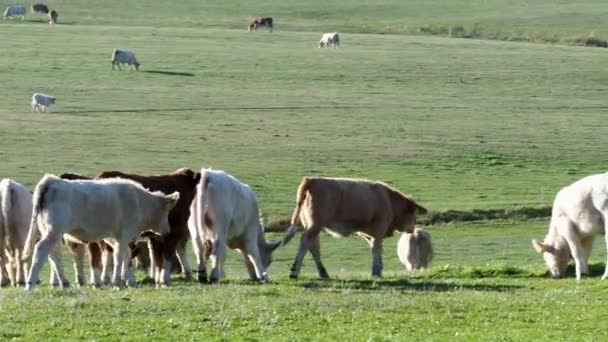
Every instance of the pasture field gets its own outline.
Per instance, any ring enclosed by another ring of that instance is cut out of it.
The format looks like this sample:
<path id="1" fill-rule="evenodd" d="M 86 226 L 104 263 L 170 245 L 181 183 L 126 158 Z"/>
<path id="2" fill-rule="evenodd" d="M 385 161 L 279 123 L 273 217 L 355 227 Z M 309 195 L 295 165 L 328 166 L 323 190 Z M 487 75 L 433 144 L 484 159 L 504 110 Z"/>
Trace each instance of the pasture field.
<path id="1" fill-rule="evenodd" d="M 400 34 L 417 33 L 420 26 L 461 26 L 511 35 L 608 36 L 608 2 L 596 0 L 472 1 L 272 1 L 262 2 L 201 1 L 117 1 L 83 2 L 55 0 L 45 2 L 60 12 L 59 25 L 50 28 L 41 17 L 29 17 L 24 21 L 0 20 L 0 36 L 4 38 L 0 54 L 0 177 L 10 177 L 32 188 L 44 173 L 76 172 L 91 175 L 111 169 L 150 174 L 166 173 L 182 166 L 222 168 L 253 187 L 267 221 L 289 216 L 295 204 L 295 190 L 303 175 L 362 177 L 382 180 L 410 194 L 431 211 L 550 206 L 557 189 L 585 175 L 605 171 L 608 140 L 605 116 L 608 85 L 606 50 L 571 46 L 472 40 Z M 44 285 L 29 294 L 15 288 L 0 291 L 0 339 L 91 340 L 274 340 L 552 340 L 556 339 L 603 340 L 606 333 L 601 322 L 607 300 L 606 283 L 599 280 L 605 261 L 604 243 L 598 241 L 592 260 L 593 278 L 546 280 L 541 257 L 531 249 L 530 239 L 544 237 L 549 219 L 533 221 L 491 221 L 430 227 L 437 254 L 431 271 L 411 277 L 404 274 L 395 254 L 396 236 L 385 242 L 385 278 L 375 281 L 369 277 L 371 261 L 366 243 L 356 238 L 334 239 L 322 236 L 322 253 L 332 281 L 320 281 L 308 256 L 298 282 L 287 278 L 298 240 L 278 251 L 270 271 L 273 284 L 259 285 L 245 280 L 244 268 L 234 252 L 229 255 L 228 280 L 220 286 L 203 286 L 176 278 L 174 288 L 156 290 L 146 286 L 121 292 L 86 289 L 53 290 Z M 133 49 L 143 66 L 139 72 L 111 71 L 110 54 L 113 48 Z M 33 92 L 45 92 L 58 98 L 51 115 L 28 112 Z M 277 31 L 248 33 L 245 28 L 249 15 L 275 15 Z M 317 49 L 316 44 L 322 31 L 340 31 L 342 49 Z M 17 2 L 0 0 L 0 7 Z"/>

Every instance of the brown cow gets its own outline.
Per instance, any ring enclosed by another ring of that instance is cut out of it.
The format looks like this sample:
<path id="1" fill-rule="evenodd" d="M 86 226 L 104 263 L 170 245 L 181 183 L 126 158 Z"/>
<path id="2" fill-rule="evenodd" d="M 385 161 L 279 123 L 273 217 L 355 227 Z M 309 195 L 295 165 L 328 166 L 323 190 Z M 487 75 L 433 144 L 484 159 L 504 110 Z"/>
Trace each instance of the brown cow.
<path id="1" fill-rule="evenodd" d="M 273 30 L 273 18 L 271 17 L 257 17 L 252 20 L 248 26 L 248 30 L 249 32 L 253 31 L 257 31 L 257 28 L 260 27 L 264 26 L 268 27 L 269 31 L 272 32 Z"/>
<path id="2" fill-rule="evenodd" d="M 185 271 L 189 273 L 189 268 L 187 264 L 185 252 L 185 246 L 190 236 L 187 225 L 190 214 L 190 205 L 196 194 L 196 187 L 200 179 L 201 174 L 185 168 L 181 168 L 169 175 L 151 176 L 143 176 L 132 174 L 128 174 L 117 171 L 105 171 L 98 175 L 97 178 L 123 178 L 130 179 L 139 183 L 143 186 L 151 191 L 161 191 L 165 193 L 179 192 L 180 196 L 178 202 L 169 213 L 169 218 L 170 232 L 161 238 L 150 237 L 150 245 L 153 257 L 154 270 L 154 280 L 158 286 L 166 285 L 170 285 L 171 260 L 177 252 Z M 190 273 L 185 275 L 187 278 L 191 277 Z"/>
<path id="3" fill-rule="evenodd" d="M 335 236 L 347 236 L 355 232 L 365 238 L 370 244 L 373 262 L 372 267 L 372 276 L 381 276 L 383 267 L 381 254 L 383 239 L 392 235 L 395 230 L 413 231 L 417 213 L 423 214 L 428 211 L 417 203 L 410 197 L 383 183 L 365 180 L 338 178 L 304 177 L 297 190 L 297 202 L 288 231 L 289 238 L 293 237 L 297 229 L 296 225 L 299 219 L 304 229 L 296 257 L 291 269 L 290 278 L 298 278 L 303 258 L 308 250 L 310 250 L 321 278 L 330 277 L 320 259 L 320 243 L 319 234 L 324 227 L 331 234 Z"/>

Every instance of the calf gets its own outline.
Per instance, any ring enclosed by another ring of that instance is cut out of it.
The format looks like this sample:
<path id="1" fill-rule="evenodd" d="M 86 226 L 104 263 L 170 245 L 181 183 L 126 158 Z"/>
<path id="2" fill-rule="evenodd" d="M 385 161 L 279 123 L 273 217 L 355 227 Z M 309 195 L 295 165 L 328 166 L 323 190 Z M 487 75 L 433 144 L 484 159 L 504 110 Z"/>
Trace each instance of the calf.
<path id="1" fill-rule="evenodd" d="M 168 213 L 175 205 L 179 198 L 179 192 L 168 195 L 158 192 L 152 193 L 133 181 L 121 179 L 95 180 L 64 180 L 52 175 L 47 174 L 41 180 L 34 191 L 32 220 L 24 252 L 26 257 L 31 254 L 38 231 L 43 235 L 40 241 L 36 243 L 26 289 L 31 289 L 37 284 L 40 270 L 48 255 L 53 269 L 59 276 L 61 285 L 65 287 L 68 283 L 63 272 L 60 241 L 63 235 L 67 240 L 83 243 L 102 240 L 112 244 L 114 251 L 114 264 L 112 283 L 118 289 L 122 288 L 130 259 L 129 243 L 133 241 L 144 231 L 151 230 L 162 235 L 169 231 Z"/>
<path id="2" fill-rule="evenodd" d="M 189 238 L 188 221 L 190 214 L 190 205 L 195 196 L 197 185 L 200 179 L 200 174 L 189 169 L 181 168 L 169 175 L 149 176 L 123 173 L 118 171 L 105 171 L 98 175 L 96 179 L 111 178 L 122 178 L 132 180 L 153 191 L 174 192 L 179 192 L 180 198 L 169 214 L 170 231 L 161 238 L 150 237 L 151 261 L 155 270 L 152 275 L 157 286 L 170 285 L 171 261 L 177 252 L 187 277 L 191 276 L 185 253 L 185 246 Z"/>
<path id="3" fill-rule="evenodd" d="M 25 283 L 25 271 L 27 268 L 27 260 L 22 255 L 28 233 L 32 210 L 32 196 L 26 187 L 12 180 L 6 178 L 0 181 L 0 263 L 6 267 L 9 279 L 12 286 Z M 0 273 L 0 285 L 4 280 L 1 271 Z"/>
<path id="4" fill-rule="evenodd" d="M 258 203 L 255 195 L 249 186 L 239 181 L 232 176 L 222 171 L 207 169 L 202 169 L 200 182 L 197 187 L 197 195 L 192 204 L 189 226 L 192 237 L 201 246 L 204 241 L 211 240 L 213 245 L 211 257 L 212 267 L 210 278 L 212 283 L 218 282 L 220 278 L 224 276 L 224 265 L 226 254 L 226 246 L 239 251 L 243 256 L 249 275 L 252 280 L 264 281 L 269 280 L 267 269 L 272 261 L 272 252 L 286 241 L 280 241 L 267 242 L 264 237 L 264 228 L 260 220 Z M 199 266 L 199 281 L 206 282 L 206 263 L 204 250 L 202 246 L 195 252 Z"/>
<path id="5" fill-rule="evenodd" d="M 542 254 L 546 264 L 552 277 L 560 277 L 566 269 L 571 255 L 575 262 L 575 271 L 577 280 L 581 279 L 582 274 L 588 273 L 588 262 L 595 235 L 604 234 L 608 246 L 608 223 L 608 173 L 604 173 L 585 177 L 561 189 L 557 194 L 553 203 L 552 214 L 547 235 L 542 243 L 533 239 L 532 244 L 536 251 Z M 608 278 L 608 261 L 602 278 Z"/>
<path id="6" fill-rule="evenodd" d="M 21 20 L 25 20 L 24 19 L 26 12 L 26 7 L 24 6 L 10 6 L 5 9 L 3 16 L 4 20 L 8 19 L 6 18 L 17 16 L 21 16 Z"/>
<path id="7" fill-rule="evenodd" d="M 36 111 L 41 112 L 50 112 L 50 105 L 55 104 L 57 99 L 46 94 L 34 93 L 32 97 L 31 110 L 32 112 Z"/>
<path id="8" fill-rule="evenodd" d="M 48 12 L 49 25 L 50 24 L 56 24 L 59 16 L 57 11 L 53 10 L 52 10 Z"/>
<path id="9" fill-rule="evenodd" d="M 269 31 L 272 32 L 273 30 L 273 18 L 271 17 L 257 17 L 252 20 L 248 26 L 248 30 L 249 32 L 253 31 L 257 31 L 258 27 L 264 27 L 262 26 L 268 27 Z"/>
<path id="10" fill-rule="evenodd" d="M 296 207 L 293 213 L 290 226 L 287 232 L 287 242 L 294 235 L 297 229 L 296 225 L 299 220 L 304 227 L 298 251 L 291 269 L 290 278 L 298 278 L 303 258 L 308 250 L 310 250 L 321 278 L 330 277 L 321 261 L 319 232 L 324 228 L 331 234 L 335 236 L 347 236 L 356 232 L 367 240 L 370 245 L 373 260 L 372 267 L 372 275 L 380 277 L 383 269 L 382 256 L 382 247 L 383 239 L 392 235 L 395 230 L 413 231 L 417 213 L 423 214 L 428 211 L 416 203 L 412 198 L 381 182 L 340 178 L 304 177 L 298 188 Z"/>
<path id="11" fill-rule="evenodd" d="M 397 253 L 400 261 L 405 267 L 407 271 L 411 272 L 428 268 L 429 265 L 433 257 L 433 249 L 430 235 L 426 230 L 419 228 L 415 228 L 411 234 L 406 232 L 402 234 L 397 247 Z"/>
<path id="12" fill-rule="evenodd" d="M 140 64 L 137 60 L 133 52 L 124 50 L 114 49 L 112 53 L 111 59 L 112 65 L 112 70 L 115 70 L 114 67 L 116 65 L 120 71 L 120 64 L 128 64 L 128 70 L 131 71 L 133 66 L 134 66 L 136 70 L 139 70 Z"/>
<path id="13" fill-rule="evenodd" d="M 334 48 L 340 46 L 340 38 L 338 33 L 336 32 L 332 32 L 334 33 L 327 33 L 323 34 L 319 42 L 319 48 L 333 46 Z"/>

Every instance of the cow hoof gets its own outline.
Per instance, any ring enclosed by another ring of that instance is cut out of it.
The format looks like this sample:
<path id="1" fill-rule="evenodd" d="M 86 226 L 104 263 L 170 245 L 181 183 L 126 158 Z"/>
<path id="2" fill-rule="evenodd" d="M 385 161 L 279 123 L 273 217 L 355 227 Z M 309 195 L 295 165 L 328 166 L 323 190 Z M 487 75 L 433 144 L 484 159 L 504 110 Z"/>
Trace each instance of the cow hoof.
<path id="1" fill-rule="evenodd" d="M 213 284 L 219 284 L 219 278 L 212 278 L 214 277 L 210 278 L 210 283 Z"/>
<path id="2" fill-rule="evenodd" d="M 28 282 L 25 287 L 26 292 L 27 291 L 31 291 L 34 287 L 34 285 L 33 284 Z"/>
<path id="3" fill-rule="evenodd" d="M 292 279 L 298 279 L 298 274 L 295 274 L 293 273 L 289 275 L 289 278 Z"/>
<path id="4" fill-rule="evenodd" d="M 66 288 L 70 288 L 71 284 L 69 282 L 65 282 L 61 284 L 61 288 L 66 289 Z"/>

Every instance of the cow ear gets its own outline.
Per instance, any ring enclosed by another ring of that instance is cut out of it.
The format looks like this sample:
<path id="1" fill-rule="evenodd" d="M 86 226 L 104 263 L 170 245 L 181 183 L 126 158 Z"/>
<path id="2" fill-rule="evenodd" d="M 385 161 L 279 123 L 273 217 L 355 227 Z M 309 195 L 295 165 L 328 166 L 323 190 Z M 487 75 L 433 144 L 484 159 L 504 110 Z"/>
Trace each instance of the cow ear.
<path id="1" fill-rule="evenodd" d="M 548 245 L 543 242 L 540 242 L 534 239 L 533 241 L 532 239 L 532 244 L 537 253 L 550 252 L 551 252 L 552 248 L 552 247 Z"/>
<path id="2" fill-rule="evenodd" d="M 274 241 L 270 243 L 269 242 L 270 249 L 271 251 L 275 251 L 277 248 L 281 246 L 282 242 L 282 240 L 276 240 L 278 241 Z"/>
<path id="3" fill-rule="evenodd" d="M 199 182 L 201 178 L 201 173 L 199 172 L 197 172 L 195 173 L 193 178 L 196 183 L 198 183 Z"/>
<path id="4" fill-rule="evenodd" d="M 174 207 L 178 200 L 179 200 L 180 196 L 179 192 L 173 192 L 172 194 L 168 195 L 165 196 L 166 202 L 165 202 L 167 207 L 170 208 Z"/>

